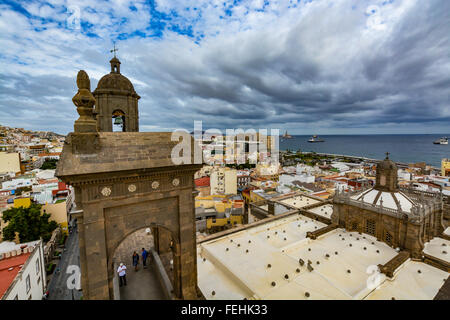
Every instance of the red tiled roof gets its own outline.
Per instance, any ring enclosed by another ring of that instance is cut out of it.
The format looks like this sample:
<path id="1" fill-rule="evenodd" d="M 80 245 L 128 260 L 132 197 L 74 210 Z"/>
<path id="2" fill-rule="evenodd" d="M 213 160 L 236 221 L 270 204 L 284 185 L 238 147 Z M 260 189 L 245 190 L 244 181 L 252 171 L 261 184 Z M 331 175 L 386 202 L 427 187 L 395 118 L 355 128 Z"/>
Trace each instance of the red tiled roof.
<path id="1" fill-rule="evenodd" d="M 196 187 L 199 187 L 210 186 L 210 177 L 205 177 L 201 178 L 195 179 L 195 183 Z"/>
<path id="2" fill-rule="evenodd" d="M 318 193 L 314 193 L 315 196 L 329 195 L 331 193 L 327 192 L 322 192 Z"/>
<path id="3" fill-rule="evenodd" d="M 25 253 L 20 255 L 0 260 L 0 299 L 1 299 L 17 275 L 23 265 L 27 260 L 31 253 Z M 12 271 L 8 269 L 13 268 Z"/>
<path id="4" fill-rule="evenodd" d="M 59 179 L 57 178 L 54 178 L 50 179 L 44 179 L 38 180 L 38 183 L 41 184 L 46 184 L 55 183 L 59 182 Z"/>

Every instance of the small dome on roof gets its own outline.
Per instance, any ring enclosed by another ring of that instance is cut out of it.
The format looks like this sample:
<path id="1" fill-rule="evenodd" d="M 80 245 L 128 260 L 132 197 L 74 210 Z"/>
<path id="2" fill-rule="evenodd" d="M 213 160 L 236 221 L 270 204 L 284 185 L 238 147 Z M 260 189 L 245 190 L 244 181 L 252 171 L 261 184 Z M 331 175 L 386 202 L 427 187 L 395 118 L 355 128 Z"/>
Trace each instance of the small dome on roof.
<path id="1" fill-rule="evenodd" d="M 110 61 L 111 67 L 111 72 L 100 79 L 98 83 L 97 87 L 94 92 L 94 95 L 97 94 L 105 93 L 123 95 L 130 95 L 140 98 L 135 91 L 134 87 L 129 79 L 120 73 L 120 66 L 121 62 L 118 58 L 114 56 Z"/>
<path id="2" fill-rule="evenodd" d="M 131 93 L 135 93 L 134 87 L 133 86 L 130 80 L 126 77 L 119 73 L 111 73 L 102 77 L 99 81 L 97 86 L 96 91 L 105 89 L 108 90 L 115 90 L 128 91 Z"/>
<path id="3" fill-rule="evenodd" d="M 393 170 L 393 169 L 397 170 L 397 168 L 396 163 L 389 159 L 389 154 L 387 151 L 386 156 L 386 158 L 377 165 L 377 170 L 380 169 L 388 169 Z"/>
<path id="4" fill-rule="evenodd" d="M 115 56 L 110 60 L 110 63 L 119 63 L 120 64 L 121 63 L 119 59 Z"/>

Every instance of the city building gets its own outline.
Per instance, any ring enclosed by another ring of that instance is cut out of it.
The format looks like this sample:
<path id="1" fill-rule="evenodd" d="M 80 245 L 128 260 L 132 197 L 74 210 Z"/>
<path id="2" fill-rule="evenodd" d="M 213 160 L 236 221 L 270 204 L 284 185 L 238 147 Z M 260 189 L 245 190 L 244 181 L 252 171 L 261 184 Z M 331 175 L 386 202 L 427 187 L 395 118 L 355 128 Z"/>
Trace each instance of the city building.
<path id="1" fill-rule="evenodd" d="M 415 258 L 420 258 L 426 242 L 442 234 L 444 227 L 442 223 L 442 196 L 438 193 L 421 192 L 409 189 L 399 189 L 398 184 L 398 170 L 395 163 L 387 158 L 377 165 L 376 182 L 375 186 L 367 190 L 351 192 L 337 192 L 334 198 L 333 222 L 340 227 L 350 231 L 363 232 L 375 237 L 380 241 L 383 241 L 394 248 L 398 247 L 409 252 Z"/>
<path id="2" fill-rule="evenodd" d="M 209 196 L 211 193 L 210 181 L 210 177 L 206 177 L 208 176 L 204 177 L 198 178 L 194 180 L 195 185 L 200 197 Z"/>
<path id="3" fill-rule="evenodd" d="M 251 181 L 250 172 L 247 170 L 238 170 L 237 173 L 237 188 L 241 191 L 247 188 L 249 185 Z"/>
<path id="4" fill-rule="evenodd" d="M 244 215 L 244 203 L 241 196 L 237 195 L 212 195 L 208 196 L 197 196 L 195 199 L 195 213 L 196 217 L 197 231 L 204 232 L 206 231 L 210 233 L 218 231 L 224 228 L 232 227 L 244 223 L 245 218 Z"/>
<path id="5" fill-rule="evenodd" d="M 441 166 L 441 175 L 445 177 L 446 176 L 450 176 L 450 159 L 446 158 L 444 159 L 442 159 Z"/>
<path id="6" fill-rule="evenodd" d="M 226 167 L 215 167 L 211 172 L 210 178 L 211 194 L 214 195 L 218 195 L 222 194 L 229 195 L 237 194 L 237 170 Z"/>
<path id="7" fill-rule="evenodd" d="M 0 152 L 0 174 L 8 173 L 19 174 L 21 173 L 20 160 L 20 154 L 16 152 L 12 153 Z"/>
<path id="8" fill-rule="evenodd" d="M 258 178 L 268 180 L 278 181 L 279 177 L 279 164 L 259 163 L 256 165 L 255 172 L 255 176 Z"/>
<path id="9" fill-rule="evenodd" d="M 0 300 L 41 300 L 46 289 L 46 276 L 42 241 L 37 241 L 31 243 L 8 246 L 5 248 L 0 247 Z"/>

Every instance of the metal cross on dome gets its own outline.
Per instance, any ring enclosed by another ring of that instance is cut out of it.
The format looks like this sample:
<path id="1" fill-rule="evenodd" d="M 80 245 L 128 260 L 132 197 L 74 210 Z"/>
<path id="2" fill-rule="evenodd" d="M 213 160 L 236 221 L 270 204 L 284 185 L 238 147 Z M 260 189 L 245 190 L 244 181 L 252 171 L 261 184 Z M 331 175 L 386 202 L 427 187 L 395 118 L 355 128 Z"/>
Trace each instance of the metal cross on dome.
<path id="1" fill-rule="evenodd" d="M 385 153 L 386 155 L 386 159 L 389 159 L 389 154 L 391 153 L 387 152 Z"/>
<path id="2" fill-rule="evenodd" d="M 111 53 L 114 53 L 114 57 L 116 57 L 116 52 L 120 49 L 116 48 L 115 43 L 116 42 L 113 42 L 114 46 L 114 49 L 110 50 Z"/>

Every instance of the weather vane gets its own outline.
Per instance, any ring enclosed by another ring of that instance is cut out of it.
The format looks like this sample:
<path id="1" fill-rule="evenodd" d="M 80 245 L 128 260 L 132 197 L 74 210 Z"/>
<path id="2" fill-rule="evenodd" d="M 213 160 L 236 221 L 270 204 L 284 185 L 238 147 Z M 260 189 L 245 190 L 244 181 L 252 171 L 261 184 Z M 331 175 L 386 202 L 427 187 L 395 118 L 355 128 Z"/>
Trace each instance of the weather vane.
<path id="1" fill-rule="evenodd" d="M 116 57 L 116 53 L 118 50 L 115 45 L 115 42 L 113 42 L 114 44 L 114 49 L 110 50 L 111 53 L 114 53 L 114 57 Z"/>

